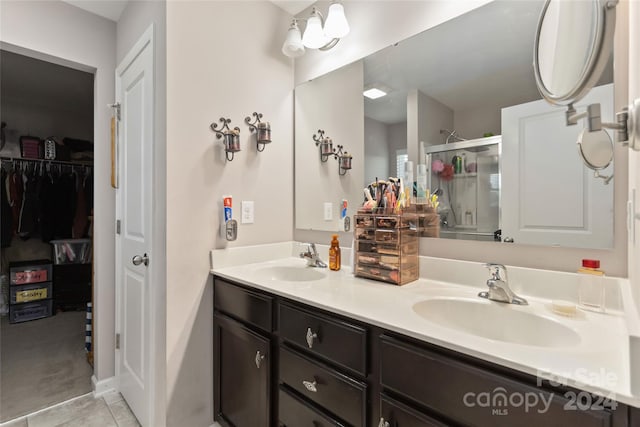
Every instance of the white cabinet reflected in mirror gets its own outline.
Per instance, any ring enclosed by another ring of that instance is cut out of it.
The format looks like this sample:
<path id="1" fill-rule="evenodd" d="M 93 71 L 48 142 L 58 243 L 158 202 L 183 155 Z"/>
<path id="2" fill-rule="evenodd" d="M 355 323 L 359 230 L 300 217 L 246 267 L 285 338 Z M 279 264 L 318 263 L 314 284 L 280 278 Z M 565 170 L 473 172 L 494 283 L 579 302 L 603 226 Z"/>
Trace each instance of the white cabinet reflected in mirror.
<path id="1" fill-rule="evenodd" d="M 431 177 L 430 192 L 443 187 L 440 237 L 493 241 L 495 231 L 521 244 L 591 248 L 613 248 L 613 181 L 627 177 L 617 176 L 607 184 L 582 163 L 576 142 L 583 126 L 565 127 L 564 111 L 546 104 L 537 88 L 532 63 L 537 23 L 545 1 L 499 1 L 490 3 L 360 60 L 363 79 L 358 103 L 352 99 L 355 88 L 343 86 L 332 89 L 341 95 L 322 106 L 316 101 L 327 96 L 308 93 L 316 81 L 305 83 L 296 88 L 296 227 L 302 229 L 320 229 L 299 200 L 307 200 L 305 194 L 318 194 L 317 187 L 298 184 L 298 176 L 316 169 L 317 153 L 306 155 L 308 140 L 299 140 L 300 110 L 309 110 L 299 94 L 314 104 L 313 108 L 333 112 L 338 126 L 363 126 L 361 139 L 351 139 L 347 145 L 352 150 L 363 150 L 364 163 L 354 155 L 354 164 L 360 163 L 361 169 L 348 175 L 360 190 L 358 204 L 363 201 L 362 188 L 377 177 L 401 176 L 405 160 L 430 166 L 436 153 L 445 164 L 464 152 L 467 165 L 476 162 L 476 171 L 451 179 L 449 195 L 437 177 Z M 596 84 L 603 107 L 602 116 L 613 115 L 613 62 L 611 56 L 602 77 Z M 488 140 L 487 134 L 501 142 L 497 154 L 484 157 L 464 151 L 450 150 L 458 144 Z M 362 91 L 373 87 L 380 88 L 388 94 L 376 99 L 363 98 Z M 336 188 L 333 195 L 323 193 L 324 198 L 340 201 L 346 188 Z M 309 179 L 323 181 L 323 176 L 310 172 Z M 602 174 L 609 176 L 614 172 L 612 163 Z M 354 215 L 356 206 L 350 200 L 349 215 Z M 321 77 L 329 78 L 340 69 Z M 585 98 L 579 104 L 591 102 Z M 321 124 L 328 129 L 332 124 Z"/>

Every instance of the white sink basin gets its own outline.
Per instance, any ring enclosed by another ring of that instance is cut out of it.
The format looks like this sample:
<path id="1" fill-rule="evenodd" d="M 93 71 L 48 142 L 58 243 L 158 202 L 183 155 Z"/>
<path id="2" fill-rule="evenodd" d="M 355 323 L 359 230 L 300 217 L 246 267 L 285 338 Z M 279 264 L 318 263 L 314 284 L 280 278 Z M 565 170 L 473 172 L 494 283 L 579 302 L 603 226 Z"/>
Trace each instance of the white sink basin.
<path id="1" fill-rule="evenodd" d="M 577 332 L 557 321 L 526 311 L 532 307 L 522 307 L 480 299 L 476 300 L 457 298 L 435 298 L 419 302 L 413 305 L 414 312 L 426 320 L 451 329 L 493 340 L 517 344 L 541 347 L 572 347 L 580 344 L 580 337 Z"/>
<path id="2" fill-rule="evenodd" d="M 300 265 L 302 266 L 271 266 L 262 268 L 256 271 L 256 273 L 275 281 L 302 282 L 319 280 L 325 278 L 326 273 L 316 268 Z"/>

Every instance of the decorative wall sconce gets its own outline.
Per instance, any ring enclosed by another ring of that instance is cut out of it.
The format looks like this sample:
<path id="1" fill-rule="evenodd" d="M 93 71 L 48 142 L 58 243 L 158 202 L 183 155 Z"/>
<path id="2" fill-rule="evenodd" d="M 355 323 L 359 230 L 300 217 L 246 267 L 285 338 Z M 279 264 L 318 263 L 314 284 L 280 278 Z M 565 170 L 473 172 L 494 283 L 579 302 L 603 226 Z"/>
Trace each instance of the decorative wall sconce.
<path id="1" fill-rule="evenodd" d="M 341 38 L 346 36 L 350 30 L 344 11 L 343 5 L 339 1 L 334 1 L 329 8 L 326 22 L 320 11 L 314 6 L 310 16 L 306 21 L 306 28 L 302 36 L 298 24 L 298 20 L 294 19 L 287 33 L 286 39 L 283 45 L 282 50 L 283 54 L 289 57 L 294 58 L 301 56 L 305 53 L 305 47 L 325 51 L 331 49 L 339 42 Z"/>
<path id="2" fill-rule="evenodd" d="M 240 130 L 237 126 L 232 129 L 228 126 L 231 121 L 231 119 L 220 118 L 219 120 L 222 124 L 220 129 L 217 128 L 219 124 L 213 123 L 209 126 L 216 134 L 217 139 L 224 138 L 225 153 L 227 161 L 233 161 L 235 152 L 241 151 L 239 138 Z"/>
<path id="3" fill-rule="evenodd" d="M 249 127 L 251 132 L 256 132 L 257 151 L 261 152 L 264 151 L 265 144 L 271 143 L 271 130 L 269 122 L 260 122 L 264 114 L 255 112 L 251 114 L 256 118 L 252 123 L 251 120 L 251 116 L 246 116 L 245 121 Z"/>
<path id="4" fill-rule="evenodd" d="M 345 175 L 347 171 L 352 168 L 352 156 L 345 150 L 343 152 L 343 145 L 337 145 L 337 150 L 333 148 L 333 143 L 331 138 L 325 136 L 325 131 L 320 129 L 319 129 L 317 133 L 312 137 L 315 142 L 315 145 L 320 147 L 320 158 L 321 162 L 326 162 L 331 155 L 334 159 L 338 160 L 339 170 L 339 175 Z"/>
<path id="5" fill-rule="evenodd" d="M 320 158 L 322 162 L 326 162 L 329 156 L 334 154 L 332 139 L 329 137 L 325 137 L 325 131 L 320 129 L 319 129 L 316 135 L 312 135 L 316 146 L 320 146 Z"/>
<path id="6" fill-rule="evenodd" d="M 345 151 L 343 151 L 343 145 L 337 145 L 338 149 L 335 155 L 338 161 L 339 169 L 339 175 L 345 175 L 347 171 L 352 168 L 352 155 Z"/>

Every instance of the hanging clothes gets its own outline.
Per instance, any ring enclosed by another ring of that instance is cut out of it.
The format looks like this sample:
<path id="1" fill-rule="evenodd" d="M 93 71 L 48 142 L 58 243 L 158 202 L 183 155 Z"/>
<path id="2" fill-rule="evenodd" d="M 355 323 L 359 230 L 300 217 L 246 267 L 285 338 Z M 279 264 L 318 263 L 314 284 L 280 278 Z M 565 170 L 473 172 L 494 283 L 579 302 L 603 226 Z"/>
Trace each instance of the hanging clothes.
<path id="1" fill-rule="evenodd" d="M 35 170 L 26 168 L 22 175 L 23 189 L 23 193 L 18 226 L 18 235 L 24 240 L 29 239 L 33 234 L 37 232 L 38 228 L 39 211 L 38 190 L 39 179 L 36 175 Z"/>
<path id="2" fill-rule="evenodd" d="M 88 220 L 85 185 L 85 177 L 80 174 L 77 174 L 77 188 L 75 212 L 72 229 L 72 237 L 75 239 L 84 237 L 88 228 Z"/>
<path id="3" fill-rule="evenodd" d="M 75 175 L 67 172 L 60 175 L 60 177 L 55 181 L 54 192 L 56 203 L 56 207 L 54 211 L 54 237 L 57 239 L 64 239 L 71 238 L 72 234 L 73 222 L 75 212 L 76 192 L 76 184 Z"/>
<path id="4" fill-rule="evenodd" d="M 42 241 L 47 243 L 54 239 L 55 235 L 55 211 L 57 207 L 55 188 L 54 180 L 54 176 L 50 171 L 40 176 L 39 191 L 40 232 Z"/>
<path id="5" fill-rule="evenodd" d="M 7 191 L 9 204 L 11 208 L 13 225 L 12 223 L 12 235 L 16 235 L 19 222 L 21 205 L 22 205 L 22 198 L 23 188 L 22 179 L 19 172 L 14 169 L 9 173 L 6 181 Z"/>
<path id="6" fill-rule="evenodd" d="M 0 220 L 1 224 L 0 231 L 0 245 L 3 249 L 11 245 L 13 226 L 13 216 L 10 204 L 9 203 L 6 182 L 8 175 L 3 168 L 1 174 L 1 178 L 0 211 Z"/>

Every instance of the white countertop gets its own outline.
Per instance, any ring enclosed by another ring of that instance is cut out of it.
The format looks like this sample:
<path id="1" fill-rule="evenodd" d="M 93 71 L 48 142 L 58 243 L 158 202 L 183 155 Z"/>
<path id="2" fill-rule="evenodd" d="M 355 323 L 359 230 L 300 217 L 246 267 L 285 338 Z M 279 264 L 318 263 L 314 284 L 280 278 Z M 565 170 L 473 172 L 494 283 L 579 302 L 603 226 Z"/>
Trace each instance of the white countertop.
<path id="1" fill-rule="evenodd" d="M 528 306 L 508 305 L 487 301 L 492 304 L 500 304 L 505 310 L 522 310 L 561 324 L 577 332 L 581 339 L 579 344 L 556 347 L 541 347 L 497 341 L 469 334 L 445 327 L 419 316 L 412 308 L 415 303 L 432 298 L 478 299 L 477 293 L 482 287 L 454 284 L 426 278 L 401 286 L 354 277 L 348 267 L 336 272 L 323 269 L 326 277 L 315 281 L 297 282 L 276 280 L 263 272 L 270 266 L 304 266 L 305 261 L 294 257 L 286 250 L 271 250 L 271 256 L 284 256 L 274 260 L 264 261 L 265 257 L 248 257 L 253 263 L 230 262 L 227 254 L 222 255 L 224 262 L 213 262 L 212 274 L 312 306 L 374 325 L 430 343 L 507 367 L 604 396 L 640 408 L 640 398 L 631 395 L 629 336 L 626 319 L 622 311 L 610 310 L 605 314 L 581 311 L 574 317 L 561 316 L 551 311 L 550 300 L 522 293 L 529 302 Z"/>

